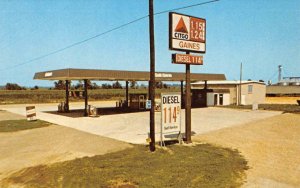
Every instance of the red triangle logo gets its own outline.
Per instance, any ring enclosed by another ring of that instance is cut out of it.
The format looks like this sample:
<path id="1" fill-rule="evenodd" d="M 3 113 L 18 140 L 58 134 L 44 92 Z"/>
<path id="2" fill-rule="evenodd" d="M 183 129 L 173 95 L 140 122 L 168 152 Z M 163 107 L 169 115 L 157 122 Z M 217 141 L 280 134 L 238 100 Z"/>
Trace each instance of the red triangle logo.
<path id="1" fill-rule="evenodd" d="M 188 33 L 186 26 L 182 17 L 181 17 L 175 29 L 175 33 L 176 32 Z"/>

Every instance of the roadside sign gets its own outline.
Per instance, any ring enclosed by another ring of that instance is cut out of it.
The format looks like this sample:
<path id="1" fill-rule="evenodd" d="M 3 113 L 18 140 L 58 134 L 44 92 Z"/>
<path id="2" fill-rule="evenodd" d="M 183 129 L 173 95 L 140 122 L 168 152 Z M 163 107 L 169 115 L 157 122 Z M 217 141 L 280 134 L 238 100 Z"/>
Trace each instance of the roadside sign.
<path id="1" fill-rule="evenodd" d="M 26 116 L 28 121 L 35 121 L 36 119 L 36 113 L 35 106 L 27 106 L 26 109 Z"/>
<path id="2" fill-rule="evenodd" d="M 181 133 L 181 94 L 179 93 L 162 93 L 161 96 L 161 141 L 168 139 L 169 140 L 174 140 L 178 139 L 178 138 Z"/>
<path id="3" fill-rule="evenodd" d="M 186 15 L 170 12 L 169 15 L 169 46 L 170 50 L 176 50 L 190 52 L 201 53 L 205 53 L 206 49 L 206 20 L 202 18 L 193 17 Z"/>
<path id="4" fill-rule="evenodd" d="M 199 65 L 203 65 L 203 56 L 197 56 L 185 54 L 172 54 L 172 63 L 175 64 L 186 64 Z"/>
<path id="5" fill-rule="evenodd" d="M 151 109 L 151 100 L 146 100 L 146 109 Z"/>

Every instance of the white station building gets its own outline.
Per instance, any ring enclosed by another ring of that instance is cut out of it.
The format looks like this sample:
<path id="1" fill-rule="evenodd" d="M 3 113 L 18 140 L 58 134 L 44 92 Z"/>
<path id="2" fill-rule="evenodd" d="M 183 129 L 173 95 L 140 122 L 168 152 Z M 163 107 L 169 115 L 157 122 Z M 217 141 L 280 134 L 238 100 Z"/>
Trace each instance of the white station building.
<path id="1" fill-rule="evenodd" d="M 196 108 L 198 103 L 200 106 L 206 106 L 229 105 L 238 105 L 236 104 L 248 105 L 264 103 L 266 94 L 266 86 L 264 82 L 252 81 L 237 81 L 222 80 L 218 81 L 207 81 L 205 89 L 205 82 L 203 81 L 195 82 L 191 84 L 193 101 L 197 105 L 193 104 Z M 203 104 L 204 101 L 207 104 Z"/>

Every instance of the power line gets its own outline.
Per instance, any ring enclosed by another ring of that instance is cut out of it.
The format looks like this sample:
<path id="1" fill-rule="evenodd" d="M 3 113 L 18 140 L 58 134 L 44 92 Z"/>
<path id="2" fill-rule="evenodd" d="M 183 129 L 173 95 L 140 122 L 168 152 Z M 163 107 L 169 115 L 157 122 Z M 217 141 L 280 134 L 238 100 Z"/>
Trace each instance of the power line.
<path id="1" fill-rule="evenodd" d="M 93 39 L 97 38 L 109 33 L 127 26 L 134 23 L 142 20 L 148 17 L 150 15 L 146 15 L 121 25 L 113 28 L 101 33 L 88 38 L 81 41 L 77 42 L 74 43 L 59 49 L 51 52 L 34 58 L 19 64 L 17 64 L 13 66 L 2 69 L 0 71 L 2 71 L 15 68 L 33 62 L 47 57 L 58 53 L 73 47 L 89 41 Z M 212 3 L 219 1 L 221 0 L 210 0 L 212 1 L 208 1 L 191 5 L 177 8 L 163 11 L 155 13 L 154 15 L 158 15 L 170 12 L 194 7 Z"/>
<path id="2" fill-rule="evenodd" d="M 221 0 L 210 0 L 212 1 L 208 1 L 204 2 L 191 5 L 183 7 L 181 7 L 173 9 L 163 11 L 153 14 L 156 15 L 162 14 L 164 13 L 168 13 L 168 12 L 180 10 L 194 7 L 207 4 L 212 3 L 219 1 Z"/>

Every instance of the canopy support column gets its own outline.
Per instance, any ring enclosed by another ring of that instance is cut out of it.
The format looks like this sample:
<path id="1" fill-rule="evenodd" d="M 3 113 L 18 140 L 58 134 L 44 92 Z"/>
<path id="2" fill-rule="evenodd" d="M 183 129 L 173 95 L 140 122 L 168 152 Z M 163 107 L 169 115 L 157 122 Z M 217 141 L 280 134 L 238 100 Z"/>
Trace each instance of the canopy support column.
<path id="1" fill-rule="evenodd" d="M 87 81 L 85 78 L 84 83 L 84 87 L 85 101 L 85 105 L 84 116 L 88 116 L 88 92 L 87 85 Z"/>
<path id="2" fill-rule="evenodd" d="M 69 80 L 65 80 L 65 87 L 66 91 L 65 96 L 65 107 L 64 111 L 67 112 L 69 112 L 69 83 L 70 81 Z"/>
<path id="3" fill-rule="evenodd" d="M 128 99 L 129 101 L 128 92 L 128 87 L 129 81 L 126 81 L 126 104 L 125 104 L 127 108 L 128 106 Z"/>

